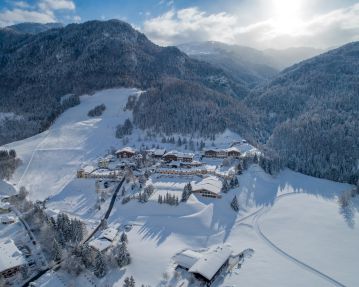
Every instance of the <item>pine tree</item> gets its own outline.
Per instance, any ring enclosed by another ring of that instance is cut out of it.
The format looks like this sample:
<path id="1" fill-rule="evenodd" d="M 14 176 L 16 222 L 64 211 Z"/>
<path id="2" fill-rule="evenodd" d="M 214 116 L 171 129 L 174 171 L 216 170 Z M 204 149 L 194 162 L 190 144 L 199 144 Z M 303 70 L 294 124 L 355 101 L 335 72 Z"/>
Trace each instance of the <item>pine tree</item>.
<path id="1" fill-rule="evenodd" d="M 128 243 L 128 239 L 126 234 L 124 231 L 121 235 L 120 240 L 122 243 L 124 243 L 122 242 Z"/>
<path id="2" fill-rule="evenodd" d="M 135 281 L 132 275 L 130 278 L 130 287 L 135 287 Z"/>
<path id="3" fill-rule="evenodd" d="M 101 278 L 105 276 L 106 274 L 106 267 L 105 262 L 103 256 L 100 252 L 97 252 L 95 259 L 95 266 L 94 275 L 99 278 Z"/>
<path id="4" fill-rule="evenodd" d="M 127 248 L 127 244 L 124 242 L 122 242 L 116 249 L 116 256 L 117 262 L 120 268 L 121 267 L 125 266 L 129 264 L 130 264 L 130 255 Z"/>
<path id="5" fill-rule="evenodd" d="M 237 212 L 239 211 L 239 207 L 237 198 L 235 195 L 231 203 L 231 205 L 232 209 Z"/>
<path id="6" fill-rule="evenodd" d="M 180 199 L 184 202 L 186 202 L 192 193 L 192 187 L 191 183 L 189 183 L 185 185 L 182 193 L 182 199 Z"/>
<path id="7" fill-rule="evenodd" d="M 53 244 L 53 257 L 52 257 L 54 261 L 58 261 L 61 260 L 62 254 L 62 250 L 60 245 L 56 239 L 54 239 Z"/>

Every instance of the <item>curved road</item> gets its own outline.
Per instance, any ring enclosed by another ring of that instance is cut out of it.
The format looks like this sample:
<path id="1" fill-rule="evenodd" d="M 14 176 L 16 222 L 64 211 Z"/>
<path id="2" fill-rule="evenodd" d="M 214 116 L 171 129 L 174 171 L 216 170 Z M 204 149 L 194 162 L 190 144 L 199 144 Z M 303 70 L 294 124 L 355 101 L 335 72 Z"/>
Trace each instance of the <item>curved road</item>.
<path id="1" fill-rule="evenodd" d="M 257 235 L 273 250 L 280 255 L 291 261 L 296 264 L 300 267 L 322 278 L 332 285 L 342 287 L 346 286 L 335 279 L 329 276 L 298 259 L 292 256 L 273 243 L 262 231 L 258 222 L 258 219 L 265 214 L 270 210 L 270 206 L 263 206 L 254 212 L 243 218 L 237 221 L 237 223 L 242 222 L 247 219 L 253 217 L 253 221 L 254 229 Z M 274 202 L 276 202 L 282 198 L 288 196 L 292 196 L 297 194 L 295 193 L 287 193 L 289 194 L 284 194 L 277 197 Z"/>

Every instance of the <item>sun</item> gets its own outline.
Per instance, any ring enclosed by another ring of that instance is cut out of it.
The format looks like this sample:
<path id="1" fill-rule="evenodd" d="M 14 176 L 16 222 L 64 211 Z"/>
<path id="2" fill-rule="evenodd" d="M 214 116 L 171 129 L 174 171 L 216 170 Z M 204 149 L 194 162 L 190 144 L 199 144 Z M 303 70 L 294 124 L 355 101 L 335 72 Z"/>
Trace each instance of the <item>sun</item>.
<path id="1" fill-rule="evenodd" d="M 302 23 L 301 19 L 301 15 L 303 10 L 303 1 L 299 0 L 273 0 L 272 3 L 273 12 L 272 14 L 272 18 L 277 31 L 283 34 L 290 34 L 298 32 Z"/>

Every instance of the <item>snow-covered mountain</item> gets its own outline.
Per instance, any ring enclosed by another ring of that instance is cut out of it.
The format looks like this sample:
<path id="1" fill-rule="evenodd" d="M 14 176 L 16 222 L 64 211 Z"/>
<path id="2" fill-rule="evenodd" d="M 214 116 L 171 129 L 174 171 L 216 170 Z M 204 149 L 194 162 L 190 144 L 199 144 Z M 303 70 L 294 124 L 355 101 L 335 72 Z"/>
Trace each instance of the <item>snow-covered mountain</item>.
<path id="1" fill-rule="evenodd" d="M 0 60 L 1 64 L 0 75 L 0 98 L 1 102 L 0 112 L 11 112 L 23 117 L 22 121 L 7 121 L 0 126 L 0 143 L 8 142 L 31 135 L 48 128 L 55 118 L 69 106 L 64 106 L 61 102 L 62 97 L 69 94 L 79 95 L 101 89 L 121 86 L 126 87 L 149 88 L 160 84 L 171 79 L 178 79 L 194 82 L 220 92 L 236 97 L 244 97 L 249 92 L 243 83 L 237 82 L 225 72 L 206 63 L 192 59 L 174 47 L 160 47 L 148 40 L 145 35 L 135 30 L 127 23 L 117 20 L 108 21 L 91 21 L 81 24 L 70 24 L 63 28 L 49 30 L 34 35 L 15 32 L 10 29 L 0 29 Z M 26 134 L 21 130 L 27 130 Z"/>
<path id="2" fill-rule="evenodd" d="M 225 44 L 220 42 L 208 41 L 210 42 L 195 42 L 178 45 L 178 48 L 193 58 L 207 62 L 222 69 L 233 76 L 239 81 L 246 83 L 251 87 L 252 87 L 266 80 L 271 78 L 278 73 L 274 60 L 266 56 L 263 52 L 249 47 Z"/>
<path id="3" fill-rule="evenodd" d="M 11 30 L 15 32 L 29 34 L 35 34 L 47 31 L 47 30 L 54 29 L 62 28 L 64 24 L 60 23 L 45 23 L 47 24 L 28 22 L 24 22 L 26 23 L 21 23 L 5 27 L 4 29 Z"/>

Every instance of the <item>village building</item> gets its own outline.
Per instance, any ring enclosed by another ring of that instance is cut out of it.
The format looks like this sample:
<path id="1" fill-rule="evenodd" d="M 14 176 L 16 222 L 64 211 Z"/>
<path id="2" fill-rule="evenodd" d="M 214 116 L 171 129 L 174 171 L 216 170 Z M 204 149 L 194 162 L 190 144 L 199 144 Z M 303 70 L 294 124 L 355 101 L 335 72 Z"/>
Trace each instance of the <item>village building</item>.
<path id="1" fill-rule="evenodd" d="M 118 158 L 129 158 L 133 157 L 136 153 L 136 150 L 130 147 L 124 147 L 124 148 L 117 150 L 115 153 Z"/>
<path id="2" fill-rule="evenodd" d="M 0 213 L 8 213 L 10 210 L 10 203 L 8 202 L 4 202 L 0 201 Z"/>
<path id="3" fill-rule="evenodd" d="M 15 276 L 15 275 L 20 273 L 21 269 L 21 268 L 26 266 L 26 261 L 21 252 L 17 247 L 14 242 L 13 240 L 9 239 L 5 241 L 0 241 L 0 254 L 1 252 L 0 261 L 0 277 L 7 279 L 8 278 Z"/>
<path id="4" fill-rule="evenodd" d="M 221 193 L 222 187 L 223 185 L 221 180 L 214 176 L 209 176 L 200 181 L 200 182 L 192 184 L 192 193 L 197 194 L 198 194 L 204 197 L 217 198 L 221 198 Z"/>
<path id="5" fill-rule="evenodd" d="M 11 216 L 3 215 L 1 218 L 1 223 L 6 225 L 15 223 L 16 222 L 15 217 Z"/>
<path id="6" fill-rule="evenodd" d="M 168 162 L 175 161 L 188 162 L 192 162 L 194 157 L 194 154 L 192 153 L 184 153 L 176 151 L 170 151 L 163 155 L 162 159 Z"/>
<path id="7" fill-rule="evenodd" d="M 164 149 L 149 149 L 151 150 L 147 150 L 148 155 L 149 155 L 154 158 L 162 158 L 166 152 L 166 150 Z"/>
<path id="8" fill-rule="evenodd" d="M 203 154 L 205 157 L 214 158 L 218 158 L 235 157 L 239 157 L 241 154 L 238 148 L 234 147 L 229 147 L 231 148 L 223 149 L 209 149 L 205 150 Z"/>
<path id="9" fill-rule="evenodd" d="M 198 280 L 205 283 L 208 286 L 210 286 L 220 274 L 228 265 L 229 260 L 232 254 L 232 250 L 229 245 L 222 245 L 213 247 L 206 251 L 202 252 L 198 252 L 190 250 L 186 250 L 174 256 L 174 260 L 178 266 L 186 270 L 194 276 Z"/>
<path id="10" fill-rule="evenodd" d="M 88 166 L 85 166 L 81 168 L 77 171 L 77 177 L 80 178 L 88 178 L 90 175 L 95 169 L 96 168 L 91 165 L 86 165 Z"/>
<path id="11" fill-rule="evenodd" d="M 89 242 L 89 246 L 93 248 L 95 250 L 100 252 L 104 252 L 110 248 L 111 247 L 114 240 L 118 233 L 118 230 L 115 228 L 111 227 L 104 230 L 101 233 L 98 237 L 94 239 Z"/>
<path id="12" fill-rule="evenodd" d="M 100 158 L 98 161 L 98 167 L 101 168 L 108 168 L 109 164 L 109 162 L 110 162 L 108 158 Z"/>

